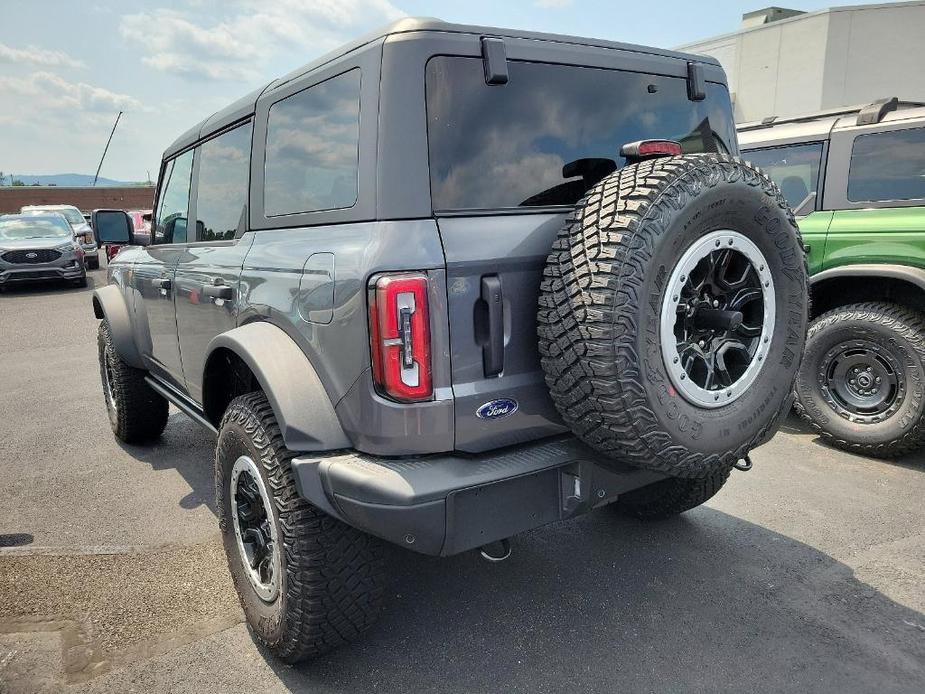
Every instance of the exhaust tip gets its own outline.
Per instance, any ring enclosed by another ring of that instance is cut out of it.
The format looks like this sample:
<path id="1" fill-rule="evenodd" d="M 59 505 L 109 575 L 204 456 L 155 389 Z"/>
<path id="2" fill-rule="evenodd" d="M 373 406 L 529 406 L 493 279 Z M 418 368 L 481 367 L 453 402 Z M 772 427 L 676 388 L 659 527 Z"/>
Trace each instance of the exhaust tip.
<path id="1" fill-rule="evenodd" d="M 485 545 L 480 548 L 480 556 L 488 562 L 497 563 L 504 561 L 510 557 L 512 552 L 510 540 L 506 538 L 501 540 Z"/>

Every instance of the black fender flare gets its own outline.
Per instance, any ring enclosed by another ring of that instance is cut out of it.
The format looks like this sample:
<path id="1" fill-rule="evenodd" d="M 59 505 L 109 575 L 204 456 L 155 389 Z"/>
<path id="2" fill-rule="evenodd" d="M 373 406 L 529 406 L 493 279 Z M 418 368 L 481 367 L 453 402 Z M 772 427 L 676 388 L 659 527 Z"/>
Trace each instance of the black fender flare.
<path id="1" fill-rule="evenodd" d="M 107 321 L 112 335 L 114 349 L 122 360 L 133 367 L 142 369 L 146 368 L 141 353 L 136 344 L 134 338 L 130 311 L 121 287 L 111 284 L 94 290 L 92 296 L 92 304 L 95 317 Z"/>
<path id="2" fill-rule="evenodd" d="M 268 399 L 275 415 L 287 448 L 293 451 L 328 451 L 352 447 L 341 425 L 321 380 L 308 358 L 295 341 L 280 328 L 268 322 L 259 321 L 243 325 L 221 334 L 212 339 L 207 347 L 203 379 L 203 399 L 209 387 L 209 365 L 217 350 L 228 349 L 242 359 L 254 375 Z"/>
<path id="3" fill-rule="evenodd" d="M 911 266 L 892 264 L 851 264 L 836 267 L 819 272 L 810 278 L 810 285 L 816 285 L 827 280 L 848 277 L 862 277 L 881 278 L 886 277 L 905 281 L 925 291 L 925 270 Z"/>

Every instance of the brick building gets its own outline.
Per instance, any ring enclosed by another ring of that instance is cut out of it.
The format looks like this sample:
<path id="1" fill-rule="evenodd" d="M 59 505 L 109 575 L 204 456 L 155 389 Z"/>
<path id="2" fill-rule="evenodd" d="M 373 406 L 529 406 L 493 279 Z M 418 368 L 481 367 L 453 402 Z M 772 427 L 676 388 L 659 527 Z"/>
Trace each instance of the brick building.
<path id="1" fill-rule="evenodd" d="M 88 211 L 101 208 L 112 208 L 129 210 L 136 209 L 151 209 L 153 205 L 154 186 L 90 187 L 33 186 L 1 186 L 0 191 L 0 214 L 19 212 L 20 208 L 25 205 L 64 204 L 73 205 L 83 211 Z"/>

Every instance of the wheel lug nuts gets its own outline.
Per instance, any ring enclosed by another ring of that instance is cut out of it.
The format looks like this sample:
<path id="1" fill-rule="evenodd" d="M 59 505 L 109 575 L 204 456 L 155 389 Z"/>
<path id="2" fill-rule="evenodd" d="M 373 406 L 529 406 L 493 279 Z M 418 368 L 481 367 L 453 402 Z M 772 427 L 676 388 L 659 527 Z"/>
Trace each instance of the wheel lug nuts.
<path id="1" fill-rule="evenodd" d="M 876 383 L 881 383 L 881 377 L 876 377 L 875 380 Z"/>
<path id="2" fill-rule="evenodd" d="M 850 379 L 849 382 L 849 384 L 853 385 L 857 382 L 853 379 Z"/>
<path id="3" fill-rule="evenodd" d="M 714 300 L 712 304 L 714 308 L 718 307 L 719 306 L 719 302 L 718 300 Z"/>

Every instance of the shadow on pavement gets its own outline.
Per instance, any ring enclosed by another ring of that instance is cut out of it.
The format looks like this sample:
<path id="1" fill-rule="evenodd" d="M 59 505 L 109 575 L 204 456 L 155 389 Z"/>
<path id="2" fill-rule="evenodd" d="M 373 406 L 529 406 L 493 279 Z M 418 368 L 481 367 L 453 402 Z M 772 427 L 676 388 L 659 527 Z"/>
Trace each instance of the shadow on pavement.
<path id="1" fill-rule="evenodd" d="M 182 509 L 193 509 L 205 504 L 212 513 L 216 513 L 213 468 L 215 437 L 182 413 L 174 411 L 170 414 L 165 432 L 155 443 L 144 445 L 131 445 L 112 438 L 132 458 L 150 466 L 152 470 L 176 469 L 192 490 L 177 502 Z"/>
<path id="2" fill-rule="evenodd" d="M 396 549 L 391 552 L 392 589 L 382 621 L 361 642 L 313 663 L 290 668 L 263 654 L 283 683 L 293 691 L 321 691 L 348 688 L 353 691 L 674 691 L 919 692 L 925 677 L 925 615 L 897 603 L 855 578 L 850 568 L 805 544 L 715 510 L 703 508 L 686 517 L 649 525 L 627 520 L 603 510 L 567 524 L 560 524 L 515 538 L 512 558 L 501 565 L 489 565 L 472 553 L 440 561 Z"/>
<path id="3" fill-rule="evenodd" d="M 813 444 L 831 451 L 842 451 L 828 443 L 825 439 L 814 432 L 811 426 L 792 411 L 781 425 L 780 431 L 787 434 L 813 436 Z M 925 472 L 925 449 L 921 449 L 910 454 L 897 458 L 869 458 L 884 464 L 920 472 Z M 850 454 L 863 457 L 856 453 Z"/>

